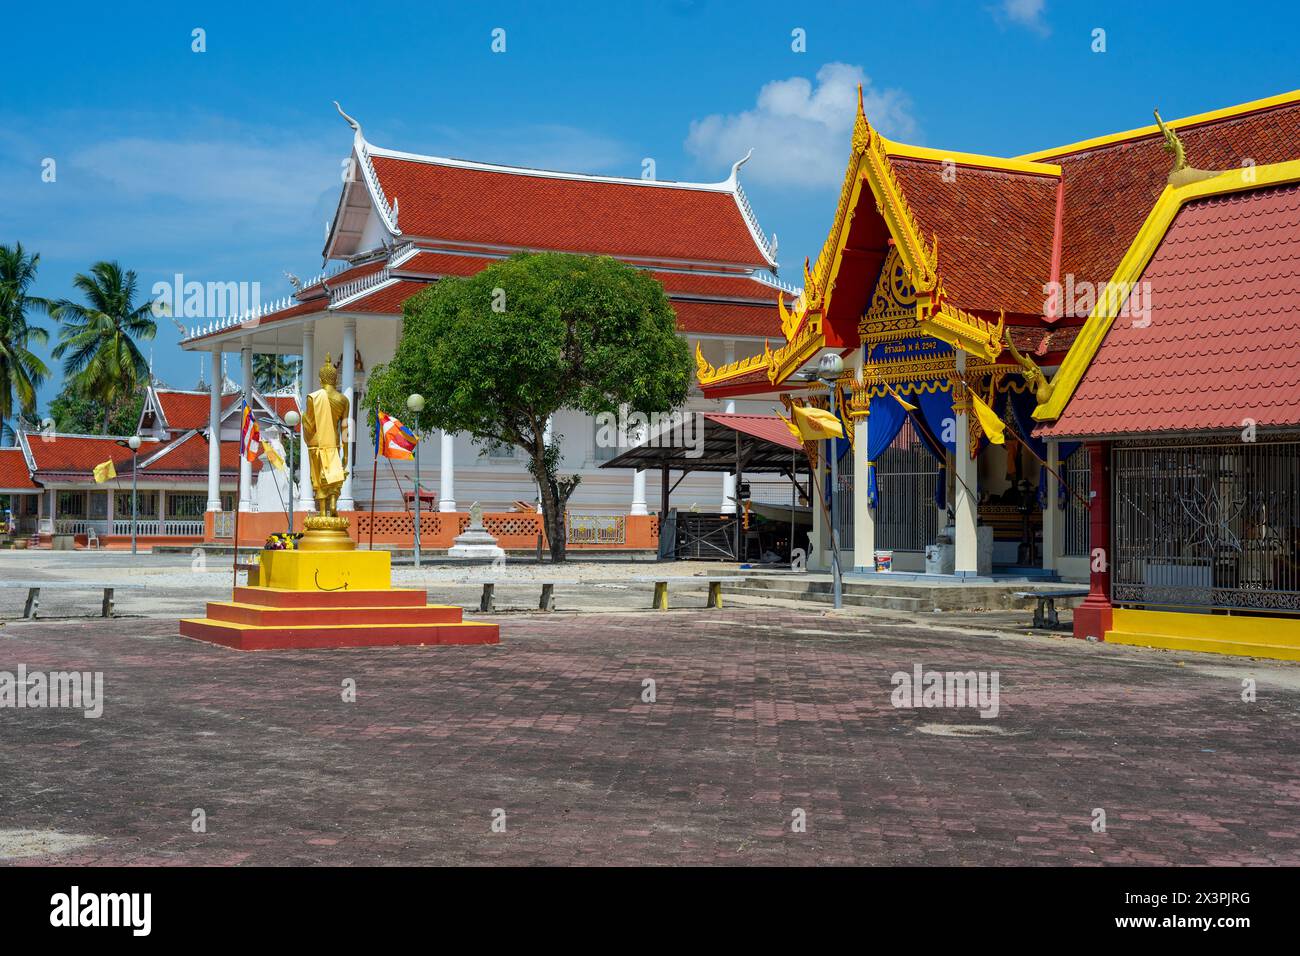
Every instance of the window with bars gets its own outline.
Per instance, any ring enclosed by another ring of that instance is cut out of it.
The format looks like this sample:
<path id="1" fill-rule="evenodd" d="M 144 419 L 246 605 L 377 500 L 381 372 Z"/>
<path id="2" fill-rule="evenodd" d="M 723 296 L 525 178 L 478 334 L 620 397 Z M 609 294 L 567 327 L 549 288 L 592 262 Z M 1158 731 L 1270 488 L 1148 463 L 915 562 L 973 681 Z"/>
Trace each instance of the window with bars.
<path id="1" fill-rule="evenodd" d="M 1080 445 L 1061 464 L 1060 475 L 1072 493 L 1067 492 L 1064 514 L 1064 531 L 1063 552 L 1065 556 L 1087 556 L 1090 552 L 1089 510 L 1087 504 L 1090 487 L 1090 463 L 1088 450 L 1085 445 Z"/>
<path id="2" fill-rule="evenodd" d="M 154 490 L 142 491 L 137 491 L 137 517 L 144 518 L 157 518 L 158 491 Z M 116 517 L 130 517 L 132 506 L 132 494 L 130 490 L 115 492 L 114 513 Z"/>
<path id="3" fill-rule="evenodd" d="M 168 494 L 166 500 L 166 518 L 171 519 L 186 519 L 201 518 L 205 512 L 207 498 L 205 493 L 173 493 Z"/>
<path id="4" fill-rule="evenodd" d="M 57 492 L 56 504 L 57 508 L 57 518 L 87 518 L 87 491 L 64 490 Z"/>
<path id="5" fill-rule="evenodd" d="M 1154 608 L 1194 608 L 1300 614 L 1300 441 L 1210 444 L 1124 445 L 1112 449 L 1112 602 Z"/>

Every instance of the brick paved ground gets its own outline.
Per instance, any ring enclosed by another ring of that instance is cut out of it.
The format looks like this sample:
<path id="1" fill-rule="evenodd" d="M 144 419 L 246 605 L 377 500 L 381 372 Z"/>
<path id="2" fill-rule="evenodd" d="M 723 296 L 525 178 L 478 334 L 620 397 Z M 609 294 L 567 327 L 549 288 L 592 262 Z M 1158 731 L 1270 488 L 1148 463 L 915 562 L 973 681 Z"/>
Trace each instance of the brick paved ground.
<path id="1" fill-rule="evenodd" d="M 180 639 L 167 619 L 13 624 L 0 629 L 0 670 L 87 668 L 105 673 L 107 704 L 99 721 L 61 710 L 0 710 L 0 848 L 42 840 L 5 831 L 32 830 L 96 838 L 90 845 L 10 859 L 22 863 L 356 864 L 363 863 L 688 863 L 893 864 L 1300 863 L 1300 668 L 1084 644 L 1064 639 L 993 637 L 782 609 L 611 616 L 507 617 L 500 647 L 241 654 Z M 891 674 L 919 662 L 929 669 L 998 670 L 1002 712 L 987 722 L 969 710 L 897 710 L 890 705 Z M 1006 734 L 979 738 L 933 736 L 920 728 L 933 724 L 994 725 Z M 1258 703 L 1241 702 L 1241 679 L 1258 678 Z M 1106 809 L 1108 832 L 1092 833 L 1092 809 Z M 192 809 L 207 813 L 208 833 L 191 832 Z M 493 808 L 506 810 L 506 833 L 490 832 Z M 357 703 L 341 701 L 341 681 L 356 680 Z M 640 701 L 645 678 L 657 681 L 657 703 Z M 807 833 L 789 829 L 796 807 L 807 812 Z"/>

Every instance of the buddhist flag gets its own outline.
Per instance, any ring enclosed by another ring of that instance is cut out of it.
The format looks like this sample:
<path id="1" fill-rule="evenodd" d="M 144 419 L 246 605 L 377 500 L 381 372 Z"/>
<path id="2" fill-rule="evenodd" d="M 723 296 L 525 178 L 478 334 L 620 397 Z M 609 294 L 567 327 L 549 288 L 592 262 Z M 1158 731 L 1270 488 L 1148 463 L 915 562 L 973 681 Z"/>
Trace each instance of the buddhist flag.
<path id="1" fill-rule="evenodd" d="M 969 394 L 977 417 L 987 438 L 991 443 L 1001 445 L 1005 443 L 1005 426 L 990 406 L 982 400 L 971 390 Z"/>
<path id="2" fill-rule="evenodd" d="M 261 448 L 260 430 L 248 404 L 245 403 L 242 416 L 240 436 L 240 452 L 243 457 L 250 462 L 255 462 L 259 456 Z"/>
<path id="3" fill-rule="evenodd" d="M 376 455 L 392 459 L 413 459 L 414 449 L 418 440 L 408 428 L 396 418 L 379 411 L 377 415 L 378 425 L 376 432 Z"/>
<path id="4" fill-rule="evenodd" d="M 805 406 L 792 406 L 793 417 L 801 439 L 805 441 L 812 441 L 844 437 L 843 427 L 838 417 L 828 410 Z"/>
<path id="5" fill-rule="evenodd" d="M 103 483 L 117 477 L 113 460 L 109 460 L 94 466 L 93 473 L 94 479 L 96 483 Z"/>

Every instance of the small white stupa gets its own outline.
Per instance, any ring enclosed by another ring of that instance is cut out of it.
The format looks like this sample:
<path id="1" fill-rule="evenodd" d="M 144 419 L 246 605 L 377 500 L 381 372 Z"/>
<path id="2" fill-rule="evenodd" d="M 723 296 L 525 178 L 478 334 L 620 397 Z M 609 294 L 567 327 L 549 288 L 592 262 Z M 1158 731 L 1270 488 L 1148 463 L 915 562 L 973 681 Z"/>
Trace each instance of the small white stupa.
<path id="1" fill-rule="evenodd" d="M 483 524 L 481 505 L 476 501 L 470 507 L 470 524 L 466 531 L 455 538 L 452 546 L 448 551 L 448 557 L 488 562 L 493 562 L 504 559 L 506 553 L 498 544 L 496 538 L 487 532 Z"/>

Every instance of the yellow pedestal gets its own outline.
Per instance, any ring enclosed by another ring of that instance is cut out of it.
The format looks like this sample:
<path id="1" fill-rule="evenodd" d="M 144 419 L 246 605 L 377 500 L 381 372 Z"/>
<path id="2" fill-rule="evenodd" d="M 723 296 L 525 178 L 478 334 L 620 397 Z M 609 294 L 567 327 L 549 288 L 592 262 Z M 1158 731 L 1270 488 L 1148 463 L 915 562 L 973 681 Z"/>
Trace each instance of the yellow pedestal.
<path id="1" fill-rule="evenodd" d="M 287 550 L 283 551 L 262 551 L 257 585 L 264 587 L 307 591 L 386 590 L 391 587 L 390 554 L 386 551 L 330 551 Z"/>

